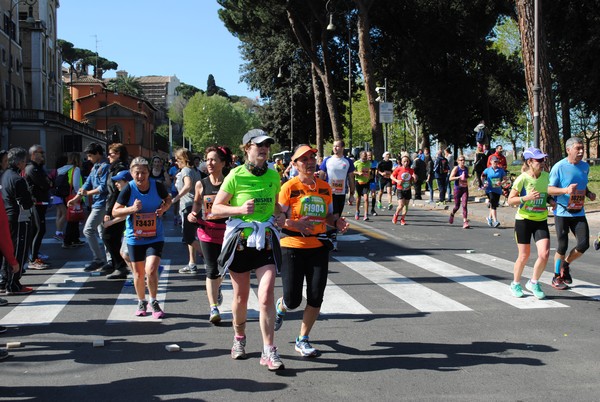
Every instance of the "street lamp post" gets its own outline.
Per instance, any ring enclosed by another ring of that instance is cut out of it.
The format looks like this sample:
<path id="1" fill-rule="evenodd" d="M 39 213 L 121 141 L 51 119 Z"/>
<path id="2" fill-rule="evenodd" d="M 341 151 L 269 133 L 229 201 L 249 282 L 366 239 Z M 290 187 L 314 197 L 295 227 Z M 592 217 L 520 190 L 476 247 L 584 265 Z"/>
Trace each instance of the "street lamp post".
<path id="1" fill-rule="evenodd" d="M 13 15 L 14 9 L 20 4 L 28 5 L 28 15 L 27 22 L 33 22 L 33 6 L 38 0 L 16 0 L 18 1 L 11 0 L 11 4 L 9 12 L 9 26 L 8 39 L 9 44 L 8 55 L 8 88 L 6 96 L 6 108 L 8 113 L 7 134 L 9 134 L 12 127 L 13 92 L 12 83 L 12 76 L 13 64 L 12 45 L 13 40 L 17 41 L 17 24 L 13 24 Z"/>
<path id="2" fill-rule="evenodd" d="M 293 151 L 293 146 L 294 148 L 293 142 L 294 122 L 293 105 L 294 107 L 293 91 L 293 87 L 290 83 L 290 150 Z"/>
<path id="3" fill-rule="evenodd" d="M 353 133 L 352 108 L 352 67 L 351 62 L 352 64 L 351 51 L 351 26 L 349 21 L 348 26 L 348 88 L 349 110 L 349 124 L 348 128 L 349 134 L 349 147 L 352 151 Z"/>

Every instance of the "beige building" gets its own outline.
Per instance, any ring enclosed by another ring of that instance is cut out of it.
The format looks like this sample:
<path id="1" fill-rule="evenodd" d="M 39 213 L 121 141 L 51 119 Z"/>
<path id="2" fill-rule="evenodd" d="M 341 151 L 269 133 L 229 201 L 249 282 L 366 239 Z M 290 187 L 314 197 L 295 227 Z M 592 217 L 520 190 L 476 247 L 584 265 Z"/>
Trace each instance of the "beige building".
<path id="1" fill-rule="evenodd" d="M 138 78 L 139 81 L 144 91 L 145 96 L 156 108 L 167 110 L 172 104 L 177 95 L 176 89 L 180 84 L 179 79 L 175 76 L 152 76 L 143 76 Z M 117 72 L 118 74 L 122 72 Z"/>
<path id="2" fill-rule="evenodd" d="M 34 144 L 41 144 L 47 151 L 47 166 L 53 167 L 57 156 L 72 151 L 80 151 L 91 142 L 106 144 L 106 135 L 68 118 L 63 115 L 62 90 L 63 86 L 61 70 L 62 58 L 57 43 L 57 11 L 60 5 L 58 0 L 0 0 L 0 9 L 4 23 L 0 28 L 0 73 L 1 89 L 0 100 L 2 109 L 1 120 L 2 132 L 1 145 L 4 150 L 17 146 L 28 148 Z"/>

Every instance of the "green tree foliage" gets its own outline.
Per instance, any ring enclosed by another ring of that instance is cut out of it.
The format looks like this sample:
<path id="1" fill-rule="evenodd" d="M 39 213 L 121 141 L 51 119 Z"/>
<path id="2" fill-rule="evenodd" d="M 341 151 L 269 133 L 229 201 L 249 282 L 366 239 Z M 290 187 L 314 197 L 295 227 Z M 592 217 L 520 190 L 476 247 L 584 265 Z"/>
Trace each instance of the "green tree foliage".
<path id="1" fill-rule="evenodd" d="M 72 101 L 70 91 L 70 87 L 66 85 L 63 85 L 62 89 L 63 95 L 63 102 L 62 100 L 63 106 L 63 115 L 68 116 L 66 117 L 71 117 L 72 103 L 71 104 Z"/>
<path id="2" fill-rule="evenodd" d="M 596 1 L 584 1 L 575 3 L 563 0 L 558 0 L 551 2 L 544 2 L 542 9 L 542 21 L 546 34 L 549 60 L 553 79 L 556 83 L 554 93 L 560 106 L 563 143 L 571 136 L 573 115 L 571 108 L 584 108 L 587 114 L 600 112 L 600 96 L 597 89 L 600 84 L 600 72 L 598 68 L 600 61 L 600 3 Z M 572 127 L 576 131 L 576 120 Z"/>
<path id="3" fill-rule="evenodd" d="M 193 97 L 197 92 L 203 92 L 203 91 L 192 85 L 187 84 L 182 82 L 179 86 L 176 87 L 175 91 L 181 96 L 182 96 L 185 101 L 187 101 Z"/>
<path id="4" fill-rule="evenodd" d="M 107 89 L 111 91 L 121 93 L 140 98 L 144 98 L 144 91 L 142 86 L 138 78 L 134 76 L 126 75 L 111 79 L 107 84 Z"/>
<path id="5" fill-rule="evenodd" d="M 184 136 L 191 141 L 195 149 L 203 149 L 208 146 L 215 143 L 228 146 L 235 151 L 238 147 L 245 132 L 254 127 L 260 126 L 257 117 L 247 109 L 243 103 L 232 104 L 228 99 L 218 95 L 209 97 L 205 94 L 197 93 L 189 101 L 184 110 L 183 118 L 184 124 Z"/>
<path id="6" fill-rule="evenodd" d="M 207 86 L 206 95 L 209 96 L 217 95 L 222 96 L 226 98 L 230 98 L 226 91 L 222 88 L 216 85 L 215 77 L 211 74 L 209 74 L 207 82 Z"/>
<path id="7" fill-rule="evenodd" d="M 249 63 L 242 68 L 242 78 L 252 89 L 261 91 L 261 96 L 269 100 L 265 110 L 265 121 L 277 121 L 273 124 L 274 134 L 282 143 L 312 142 L 320 146 L 325 138 L 330 138 L 335 135 L 341 136 L 340 113 L 343 103 L 337 102 L 339 93 L 346 90 L 345 75 L 332 73 L 344 69 L 344 58 L 337 56 L 335 49 L 346 49 L 342 42 L 330 40 L 332 36 L 325 30 L 328 22 L 324 13 L 325 1 L 319 0 L 281 2 L 276 0 L 218 0 L 223 9 L 218 12 L 229 31 L 241 40 L 242 55 Z M 290 141 L 291 129 L 291 99 L 293 99 L 293 114 L 294 140 Z M 281 79 L 277 79 L 279 68 L 283 68 Z"/>
<path id="8" fill-rule="evenodd" d="M 519 28 L 515 19 L 507 15 L 505 15 L 500 17 L 496 26 L 494 27 L 491 48 L 508 58 L 515 56 L 521 57 L 521 48 Z"/>
<path id="9" fill-rule="evenodd" d="M 86 49 L 75 48 L 72 43 L 58 38 L 57 43 L 62 52 L 63 62 L 70 66 L 78 77 L 87 73 L 89 66 L 94 66 L 93 76 L 97 78 L 101 78 L 100 71 L 104 72 L 108 70 L 115 70 L 119 67 L 116 62 L 108 60 L 100 56 L 96 53 Z M 97 66 L 99 70 L 95 70 Z"/>
<path id="10" fill-rule="evenodd" d="M 500 56 L 490 45 L 492 31 L 497 22 L 498 16 L 511 10 L 507 2 L 484 0 L 466 2 L 455 0 L 440 2 L 415 0 L 403 2 L 387 1 L 385 7 L 373 8 L 373 20 L 379 29 L 379 35 L 373 35 L 374 47 L 377 53 L 374 59 L 381 60 L 378 74 L 380 83 L 386 75 L 388 79 L 388 99 L 401 106 L 408 102 L 412 104 L 426 132 L 441 142 L 461 147 L 474 144 L 474 134 L 472 129 L 482 117 L 492 129 L 499 126 L 502 121 L 514 117 L 514 106 L 523 96 L 523 74 L 517 59 Z M 402 19 L 402 23 L 398 23 L 398 16 L 411 16 Z"/>
<path id="11" fill-rule="evenodd" d="M 169 138 L 169 125 L 167 124 L 162 124 L 157 127 L 156 126 L 155 132 L 156 134 L 166 138 Z"/>

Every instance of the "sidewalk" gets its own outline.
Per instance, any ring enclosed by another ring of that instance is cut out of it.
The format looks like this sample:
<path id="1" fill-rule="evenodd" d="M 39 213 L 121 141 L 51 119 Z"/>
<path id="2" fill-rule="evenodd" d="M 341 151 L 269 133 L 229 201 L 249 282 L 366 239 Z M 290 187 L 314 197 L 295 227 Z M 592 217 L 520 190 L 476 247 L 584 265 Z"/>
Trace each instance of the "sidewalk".
<path id="1" fill-rule="evenodd" d="M 486 219 L 489 211 L 486 197 L 483 191 L 476 190 L 469 193 L 468 204 L 468 219 L 471 221 L 482 222 L 487 224 Z M 590 229 L 590 236 L 594 238 L 600 229 L 600 202 L 586 202 L 586 216 Z M 502 228 L 514 228 L 514 224 L 516 211 L 516 207 L 513 207 L 503 204 L 506 197 L 502 196 L 497 211 L 497 216 Z M 423 200 L 412 200 L 411 207 L 433 210 L 444 212 L 449 215 L 454 206 L 454 200 L 443 205 L 439 205 L 435 202 L 431 204 L 427 202 L 429 199 L 429 191 L 424 191 L 422 195 Z M 554 228 L 554 218 L 550 209 L 549 211 L 548 223 L 551 230 Z M 456 218 L 461 218 L 462 207 L 456 213 Z M 434 191 L 434 200 L 438 199 L 438 193 Z"/>

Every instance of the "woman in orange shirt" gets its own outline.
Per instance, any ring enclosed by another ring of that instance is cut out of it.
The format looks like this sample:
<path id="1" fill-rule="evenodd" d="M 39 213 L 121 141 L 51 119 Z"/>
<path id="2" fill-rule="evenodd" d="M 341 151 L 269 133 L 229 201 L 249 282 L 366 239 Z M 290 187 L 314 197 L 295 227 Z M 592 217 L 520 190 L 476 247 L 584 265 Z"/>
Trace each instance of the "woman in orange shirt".
<path id="1" fill-rule="evenodd" d="M 276 307 L 275 330 L 281 328 L 285 311 L 295 309 L 301 304 L 304 277 L 307 283 L 307 303 L 304 313 L 299 335 L 295 341 L 295 350 L 305 357 L 317 356 L 318 351 L 309 344 L 309 334 L 319 314 L 327 281 L 329 252 L 332 248 L 332 243 L 326 235 L 328 225 L 343 233 L 348 229 L 349 225 L 344 218 L 333 213 L 331 188 L 327 182 L 315 177 L 317 150 L 307 145 L 302 144 L 297 147 L 292 157 L 292 163 L 300 174 L 283 184 L 279 196 L 280 210 L 287 215 L 282 231 L 286 236 L 281 239 L 283 266 L 281 273 L 283 288 L 283 296 L 277 300 Z"/>

